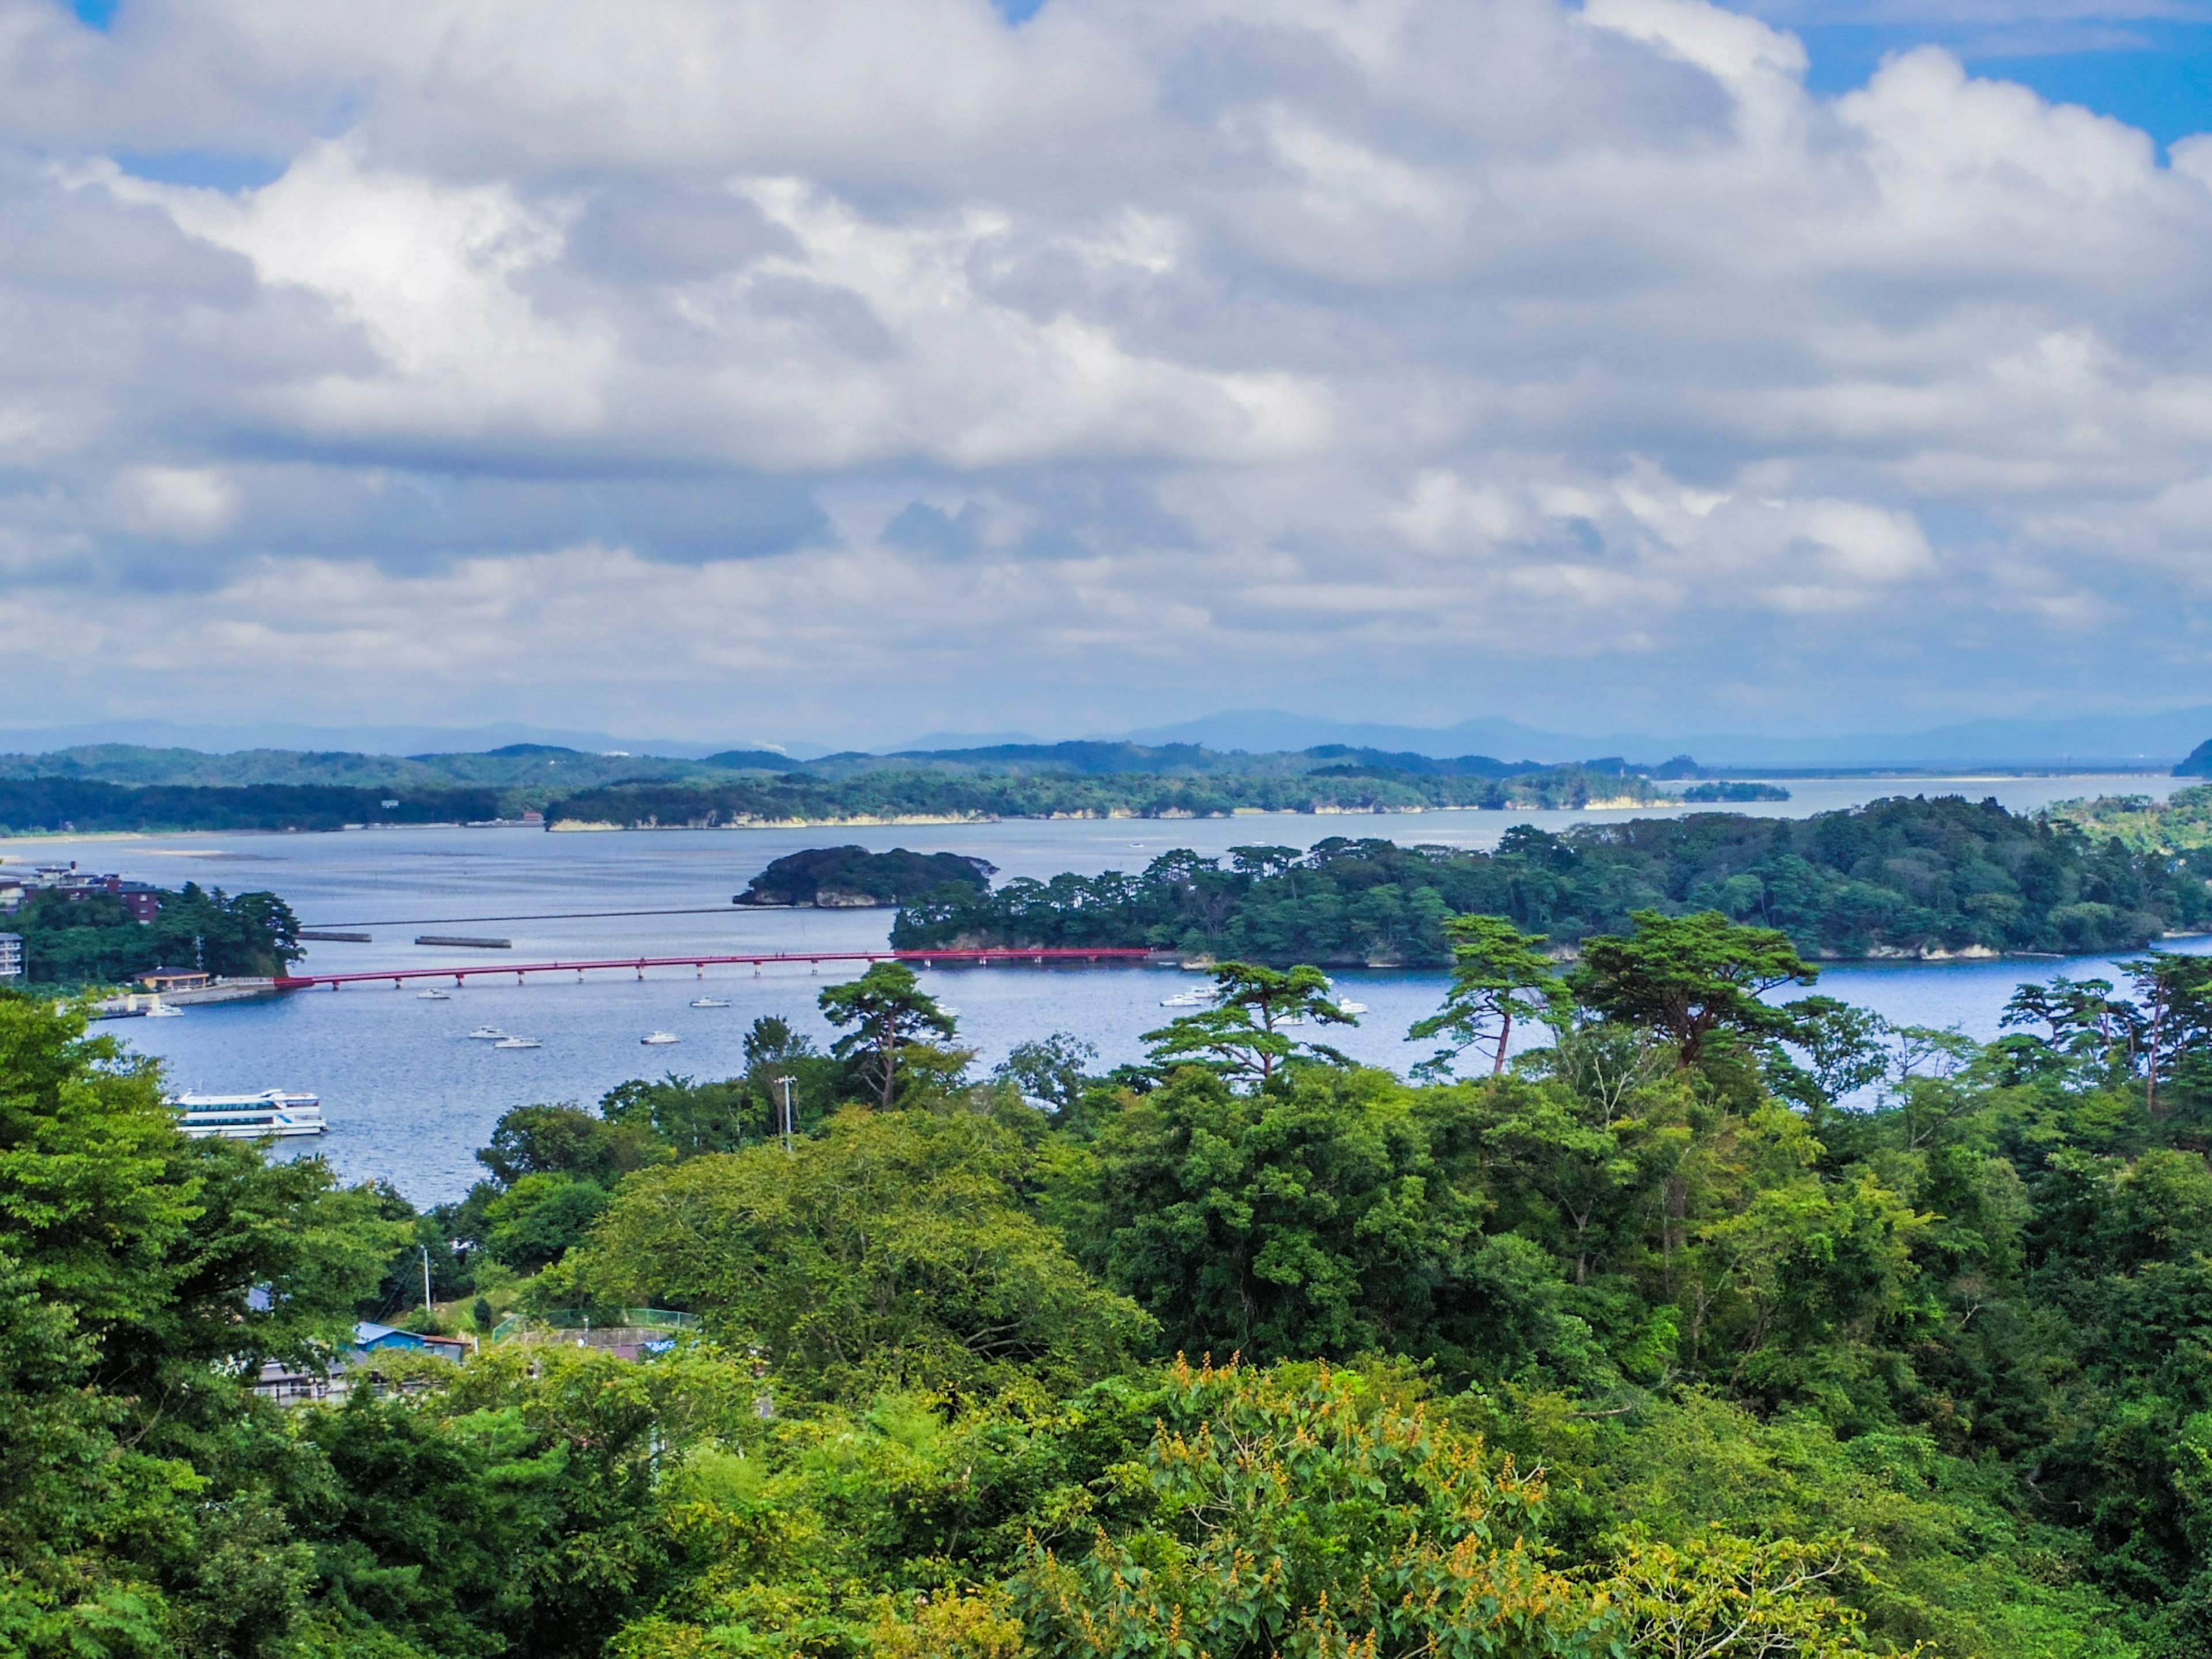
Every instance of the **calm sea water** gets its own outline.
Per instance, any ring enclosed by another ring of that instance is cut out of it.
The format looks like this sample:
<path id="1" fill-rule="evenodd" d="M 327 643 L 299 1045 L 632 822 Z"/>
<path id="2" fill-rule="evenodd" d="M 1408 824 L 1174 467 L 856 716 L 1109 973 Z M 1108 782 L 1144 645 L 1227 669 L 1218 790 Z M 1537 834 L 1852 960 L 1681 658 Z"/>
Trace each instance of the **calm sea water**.
<path id="1" fill-rule="evenodd" d="M 1517 823 L 1556 829 L 1620 813 L 1443 811 L 1407 816 L 1244 817 L 1231 820 L 1020 823 L 881 829 L 550 834 L 536 830 L 439 829 L 294 836 L 204 836 L 0 842 L 0 857 L 26 863 L 69 860 L 134 878 L 278 891 L 308 926 L 351 926 L 373 933 L 372 944 L 313 944 L 306 972 L 508 959 L 508 953 L 416 947 L 419 931 L 478 933 L 513 939 L 512 959 L 881 948 L 891 913 L 732 910 L 729 898 L 772 859 L 803 848 L 841 843 L 979 854 L 1008 876 L 1136 868 L 1174 847 L 1214 853 L 1252 842 L 1304 846 L 1335 833 L 1485 848 Z M 827 1042 L 814 998 L 844 972 L 792 968 L 655 970 L 643 981 L 617 973 L 525 985 L 476 980 L 442 1002 L 386 987 L 305 993 L 260 1002 L 197 1008 L 177 1020 L 115 1022 L 104 1028 L 162 1061 L 173 1086 L 209 1091 L 305 1089 L 320 1095 L 334 1131 L 313 1145 L 347 1179 L 384 1178 L 422 1204 L 457 1197 L 480 1172 L 472 1157 L 501 1111 L 532 1101 L 592 1101 L 619 1081 L 668 1072 L 708 1079 L 738 1070 L 743 1032 L 757 1014 L 780 1013 Z M 988 1066 L 1018 1042 L 1061 1030 L 1084 1037 L 1109 1065 L 1140 1056 L 1142 1034 L 1172 1017 L 1159 1002 L 1199 979 L 1169 968 L 939 968 L 925 975 L 930 990 L 960 1012 L 962 1035 Z M 2022 980 L 2101 971 L 2105 963 L 2085 960 L 1831 967 L 1820 988 L 1899 1020 L 1994 1036 L 2001 1006 Z M 2170 777 L 1790 781 L 1793 800 L 1743 810 L 1791 817 L 1900 793 L 1992 796 L 2015 811 L 2083 793 L 2168 793 Z M 1343 972 L 1339 986 L 1371 1012 L 1330 1038 L 1360 1060 L 1402 1069 L 1428 1052 L 1403 1040 L 1407 1026 L 1437 1006 L 1447 975 L 1439 970 Z M 465 1035 L 480 1024 L 541 1039 L 538 1050 L 498 1051 Z M 699 907 L 712 914 L 481 920 Z M 678 1045 L 644 1048 L 639 1038 L 657 1028 L 678 1034 Z M 703 992 L 730 1000 L 726 1010 L 688 1007 Z"/>

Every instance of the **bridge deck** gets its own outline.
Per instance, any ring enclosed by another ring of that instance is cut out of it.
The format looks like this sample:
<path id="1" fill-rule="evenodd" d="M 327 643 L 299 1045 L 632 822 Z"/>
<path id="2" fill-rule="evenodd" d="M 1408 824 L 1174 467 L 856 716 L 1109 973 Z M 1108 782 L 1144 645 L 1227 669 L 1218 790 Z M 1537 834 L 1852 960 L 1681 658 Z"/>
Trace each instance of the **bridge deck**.
<path id="1" fill-rule="evenodd" d="M 396 988 L 409 980 L 451 978 L 457 985 L 473 976 L 514 975 L 520 983 L 530 974 L 634 969 L 641 979 L 647 968 L 692 967 L 702 976 L 706 965 L 762 965 L 788 963 L 823 963 L 898 961 L 932 965 L 941 963 L 1144 963 L 1157 954 L 1144 948 L 1018 948 L 856 951 L 833 951 L 745 954 L 691 954 L 667 957 L 630 957 L 588 960 L 393 969 L 331 974 L 277 976 L 272 982 L 278 990 L 301 990 L 325 985 L 335 990 L 346 984 L 389 982 Z"/>

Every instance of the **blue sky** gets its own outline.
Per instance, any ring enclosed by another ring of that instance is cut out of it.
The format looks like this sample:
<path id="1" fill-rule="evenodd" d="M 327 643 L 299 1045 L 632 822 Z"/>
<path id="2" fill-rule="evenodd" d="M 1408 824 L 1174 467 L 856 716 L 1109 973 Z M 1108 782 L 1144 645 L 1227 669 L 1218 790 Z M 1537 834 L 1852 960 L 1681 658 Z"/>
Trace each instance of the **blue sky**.
<path id="1" fill-rule="evenodd" d="M 2163 145 L 2193 133 L 2212 131 L 2212 22 L 2154 16 L 2089 26 L 2025 24 L 1994 27 L 1981 21 L 1934 27 L 1841 21 L 1794 25 L 1807 46 L 1810 59 L 1809 86 L 1830 94 L 1863 86 L 1886 55 L 1925 43 L 1948 46 L 1975 74 L 2020 82 L 2053 100 L 2076 103 L 2141 127 Z"/>
<path id="2" fill-rule="evenodd" d="M 357 724 L 499 722 L 846 744 L 945 730 L 1123 730 L 1243 706 L 1413 725 L 1501 715 L 1552 728 L 1844 732 L 2198 704 L 2212 654 L 2212 12 L 2192 0 L 1929 0 L 1929 3 L 1668 0 L 0 0 L 0 711 L 22 726 L 146 715 Z"/>

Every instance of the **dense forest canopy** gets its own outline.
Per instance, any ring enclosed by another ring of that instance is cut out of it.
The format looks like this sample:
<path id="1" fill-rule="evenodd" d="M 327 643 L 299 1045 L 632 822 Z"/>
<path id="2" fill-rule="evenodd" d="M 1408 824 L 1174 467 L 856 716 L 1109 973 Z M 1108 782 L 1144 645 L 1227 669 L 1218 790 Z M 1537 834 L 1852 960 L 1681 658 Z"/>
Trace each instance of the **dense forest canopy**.
<path id="1" fill-rule="evenodd" d="M 301 956 L 296 920 L 283 900 L 269 891 L 232 895 L 187 883 L 180 891 L 161 891 L 160 913 L 152 921 L 142 924 L 118 898 L 99 893 L 76 897 L 54 890 L 34 890 L 16 915 L 0 917 L 0 931 L 16 933 L 24 939 L 25 978 L 35 983 L 62 986 L 120 984 L 157 966 L 203 970 L 222 976 L 258 977 L 278 975 Z"/>
<path id="2" fill-rule="evenodd" d="M 408 790 L 397 796 L 380 789 L 318 785 L 124 786 L 94 780 L 39 777 L 0 780 L 0 836 L 35 832 L 91 834 L 132 831 L 336 830 L 349 825 L 416 824 L 490 820 L 501 815 L 501 797 L 492 789 L 444 787 Z"/>
<path id="3" fill-rule="evenodd" d="M 2212 959 L 2152 954 L 2119 980 L 2027 987 L 1995 1044 L 1884 1023 L 1820 996 L 1786 935 L 1722 915 L 1642 913 L 1564 969 L 1501 917 L 1466 918 L 1426 1082 L 1348 1064 L 1329 1048 L 1318 975 L 1224 963 L 1215 1006 L 1153 1032 L 1150 1061 L 1099 1076 L 1079 1037 L 1040 1036 L 981 1078 L 952 1019 L 896 963 L 820 994 L 843 1038 L 824 1054 L 777 1018 L 756 1022 L 738 1076 L 624 1084 L 596 1106 L 531 1105 L 501 1118 L 466 1201 L 421 1214 L 388 1188 L 338 1188 L 323 1165 L 176 1135 L 153 1072 L 47 1002 L 0 992 L 0 1650 L 33 1655 L 532 1659 L 1095 1659 L 1095 1656 L 1580 1656 L 1583 1659 L 2198 1659 L 2212 1615 Z M 327 1366 L 361 1316 L 477 1334 L 468 1364 L 379 1352 L 331 1402 L 282 1407 L 250 1392 L 261 1362 Z M 635 1357 L 576 1338 L 653 1308 L 671 1335 Z M 1506 1066 L 1482 1042 L 1509 1004 L 1547 1037 Z"/>
<path id="4" fill-rule="evenodd" d="M 1453 914 L 1498 915 L 1565 947 L 1593 933 L 1621 931 L 1639 908 L 1674 913 L 1705 909 L 1784 932 L 1806 955 L 1824 958 L 1971 951 L 2073 953 L 2135 949 L 2165 934 L 2212 926 L 2212 895 L 2194 861 L 1953 797 L 1895 799 L 1799 819 L 1715 813 L 1578 825 L 1561 834 L 1516 825 L 1492 853 L 1330 836 L 1302 854 L 1294 847 L 1245 846 L 1220 860 L 1172 851 L 1137 873 L 1012 879 L 986 896 L 937 896 L 902 910 L 891 938 L 902 949 L 944 945 L 1146 945 L 1275 963 L 1443 964 L 1451 959 L 1444 924 Z"/>

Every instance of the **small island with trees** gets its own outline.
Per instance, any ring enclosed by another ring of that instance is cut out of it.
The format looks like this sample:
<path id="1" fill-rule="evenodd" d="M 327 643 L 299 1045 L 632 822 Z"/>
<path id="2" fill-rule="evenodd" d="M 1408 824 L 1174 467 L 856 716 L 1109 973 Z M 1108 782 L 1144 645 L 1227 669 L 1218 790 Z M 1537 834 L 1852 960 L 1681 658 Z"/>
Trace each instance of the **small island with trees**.
<path id="1" fill-rule="evenodd" d="M 1561 833 L 1516 824 L 1492 853 L 1336 836 L 1312 846 L 1243 845 L 1222 859 L 1170 851 L 1137 872 L 1013 879 L 990 891 L 939 894 L 902 908 L 891 935 L 901 949 L 951 945 L 1151 946 L 1198 957 L 1332 965 L 1446 965 L 1453 957 L 1446 922 L 1456 914 L 1498 915 L 1569 950 L 1592 933 L 1620 932 L 1642 908 L 1670 915 L 1711 908 L 1733 920 L 1778 929 L 1812 959 L 2080 953 L 2136 949 L 2166 935 L 2212 927 L 2212 854 L 2140 848 L 2115 836 L 2089 836 L 2066 822 L 2014 815 L 1993 802 L 1916 796 L 1797 819 L 1717 813 L 1579 825 Z"/>

